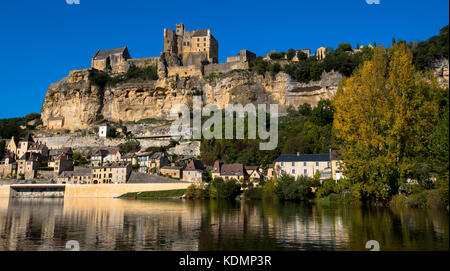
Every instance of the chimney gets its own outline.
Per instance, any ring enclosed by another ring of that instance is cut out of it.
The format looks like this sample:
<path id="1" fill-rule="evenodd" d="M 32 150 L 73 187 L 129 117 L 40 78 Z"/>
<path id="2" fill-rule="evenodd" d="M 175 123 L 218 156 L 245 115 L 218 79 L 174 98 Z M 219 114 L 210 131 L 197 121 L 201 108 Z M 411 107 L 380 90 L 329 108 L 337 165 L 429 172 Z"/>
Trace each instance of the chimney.
<path id="1" fill-rule="evenodd" d="M 300 156 L 300 152 L 297 152 L 297 156 Z"/>

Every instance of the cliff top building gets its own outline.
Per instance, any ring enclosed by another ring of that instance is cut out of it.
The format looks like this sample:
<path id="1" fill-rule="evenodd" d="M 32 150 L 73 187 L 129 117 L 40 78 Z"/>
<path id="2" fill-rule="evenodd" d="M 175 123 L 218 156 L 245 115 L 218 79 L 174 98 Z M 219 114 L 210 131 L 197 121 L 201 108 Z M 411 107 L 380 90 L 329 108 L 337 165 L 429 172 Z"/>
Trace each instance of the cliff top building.
<path id="1" fill-rule="evenodd" d="M 177 64 L 181 64 L 185 66 L 194 65 L 199 66 L 203 63 L 207 62 L 212 63 L 218 63 L 218 42 L 211 33 L 211 29 L 204 29 L 189 31 L 186 30 L 185 25 L 181 23 L 182 24 L 176 24 L 176 30 L 164 29 L 164 50 L 168 64 L 172 66 Z M 178 63 L 176 63 L 176 58 L 178 59 Z"/>

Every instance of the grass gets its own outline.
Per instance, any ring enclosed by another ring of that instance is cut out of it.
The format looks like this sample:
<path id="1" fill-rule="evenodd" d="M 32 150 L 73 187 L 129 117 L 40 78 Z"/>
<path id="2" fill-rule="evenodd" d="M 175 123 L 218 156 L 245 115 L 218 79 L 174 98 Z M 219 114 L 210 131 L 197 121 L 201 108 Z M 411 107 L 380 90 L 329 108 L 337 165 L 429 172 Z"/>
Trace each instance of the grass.
<path id="1" fill-rule="evenodd" d="M 169 198 L 176 198 L 180 197 L 184 195 L 186 191 L 186 189 L 179 189 L 175 190 L 170 190 L 154 191 L 136 192 L 132 192 L 121 195 L 120 197 L 135 197 L 142 200 L 148 199 Z"/>

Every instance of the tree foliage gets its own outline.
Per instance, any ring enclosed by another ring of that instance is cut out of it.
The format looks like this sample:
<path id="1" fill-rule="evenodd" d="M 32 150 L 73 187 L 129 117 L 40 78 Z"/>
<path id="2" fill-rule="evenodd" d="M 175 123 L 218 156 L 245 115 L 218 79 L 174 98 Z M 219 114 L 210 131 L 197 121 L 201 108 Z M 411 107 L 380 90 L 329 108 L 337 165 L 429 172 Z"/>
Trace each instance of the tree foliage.
<path id="1" fill-rule="evenodd" d="M 335 135 L 340 144 L 345 165 L 346 175 L 351 181 L 354 192 L 363 199 L 372 200 L 387 200 L 389 196 L 397 192 L 399 185 L 409 178 L 419 178 L 416 169 L 420 167 L 428 153 L 428 146 L 430 146 L 430 134 L 436 124 L 439 114 L 437 94 L 443 91 L 437 85 L 431 76 L 417 72 L 412 64 L 413 60 L 411 51 L 405 43 L 398 43 L 388 50 L 381 48 L 376 48 L 372 59 L 364 63 L 363 67 L 357 70 L 353 76 L 341 82 L 334 100 L 334 105 L 336 109 L 333 126 Z M 421 180 L 429 179 L 428 171 Z"/>

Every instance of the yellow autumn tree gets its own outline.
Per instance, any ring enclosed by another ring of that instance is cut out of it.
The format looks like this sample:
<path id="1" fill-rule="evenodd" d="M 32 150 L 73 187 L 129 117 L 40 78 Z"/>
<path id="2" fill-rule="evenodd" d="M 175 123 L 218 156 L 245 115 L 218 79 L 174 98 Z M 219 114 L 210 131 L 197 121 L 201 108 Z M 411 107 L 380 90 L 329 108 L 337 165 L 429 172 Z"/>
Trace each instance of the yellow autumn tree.
<path id="1" fill-rule="evenodd" d="M 437 93 L 440 89 L 431 75 L 425 75 L 416 71 L 412 63 L 412 53 L 406 44 L 400 43 L 387 50 L 383 48 L 375 48 L 373 58 L 368 61 L 349 78 L 342 81 L 334 99 L 335 113 L 333 127 L 336 138 L 341 147 L 345 170 L 352 186 L 353 193 L 363 199 L 370 200 L 387 200 L 392 194 L 397 192 L 398 186 L 408 178 L 412 178 L 417 164 L 421 162 L 418 158 L 426 151 L 431 132 L 438 118 Z"/>

